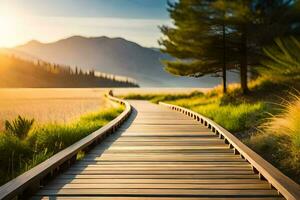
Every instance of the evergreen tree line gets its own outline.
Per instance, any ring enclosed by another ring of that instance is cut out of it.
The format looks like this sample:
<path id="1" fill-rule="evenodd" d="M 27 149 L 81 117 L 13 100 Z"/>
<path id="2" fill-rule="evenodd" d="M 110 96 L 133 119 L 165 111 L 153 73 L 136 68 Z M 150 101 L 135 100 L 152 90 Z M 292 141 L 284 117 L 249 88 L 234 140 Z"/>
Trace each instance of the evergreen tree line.
<path id="1" fill-rule="evenodd" d="M 3 54 L 0 54 L 0 87 L 138 87 L 138 85 L 129 78 L 122 80 L 120 80 L 114 75 L 107 74 L 94 71 L 95 70 L 84 71 L 77 67 L 74 68 L 74 69 L 69 66 L 65 65 L 60 65 L 42 61 L 40 60 L 34 61 L 29 61 L 21 59 L 15 56 L 11 56 Z"/>
<path id="2" fill-rule="evenodd" d="M 177 59 L 164 61 L 165 69 L 171 73 L 178 75 L 199 77 L 208 74 L 214 74 L 222 77 L 223 83 L 223 90 L 226 94 L 226 70 L 238 70 L 240 75 L 240 82 L 243 93 L 248 93 L 248 79 L 249 71 L 253 71 L 268 55 L 262 50 L 273 44 L 276 38 L 283 38 L 289 36 L 299 35 L 300 31 L 300 5 L 299 0 L 181 0 L 173 2 L 168 2 L 168 10 L 173 21 L 173 25 L 159 27 L 164 36 L 159 40 L 159 44 L 162 46 L 161 51 L 169 54 Z"/>
<path id="3" fill-rule="evenodd" d="M 123 77 L 123 80 L 117 78 L 116 75 L 112 74 L 108 74 L 100 72 L 93 70 L 88 70 L 84 71 L 76 65 L 74 69 L 70 66 L 66 65 L 59 65 L 54 63 L 44 62 L 46 61 L 37 60 L 35 63 L 37 66 L 51 73 L 64 75 L 62 74 L 69 75 L 88 76 L 96 77 L 104 79 L 106 79 L 119 82 L 123 82 L 127 83 L 136 84 L 136 82 L 130 78 L 126 77 Z"/>

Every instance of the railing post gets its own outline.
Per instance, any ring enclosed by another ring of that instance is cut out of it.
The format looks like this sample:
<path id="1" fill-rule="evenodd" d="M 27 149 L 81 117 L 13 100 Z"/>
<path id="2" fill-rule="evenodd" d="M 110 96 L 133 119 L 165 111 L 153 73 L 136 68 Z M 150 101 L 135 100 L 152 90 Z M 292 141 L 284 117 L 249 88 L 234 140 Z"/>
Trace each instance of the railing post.
<path id="1" fill-rule="evenodd" d="M 229 147 L 232 148 L 235 155 L 240 155 L 241 158 L 248 162 L 253 167 L 258 171 L 258 175 L 260 179 L 264 179 L 268 181 L 271 186 L 277 190 L 279 194 L 286 198 L 288 200 L 300 200 L 300 189 L 299 185 L 292 180 L 287 177 L 269 163 L 262 158 L 248 147 L 242 143 L 234 136 L 222 127 L 217 124 L 211 120 L 200 114 L 196 115 L 197 116 L 195 119 L 205 126 L 209 128 L 218 135 L 221 140 L 226 138 L 225 142 L 229 143 Z M 174 105 L 175 109 L 182 113 L 186 114 L 188 110 L 179 106 Z M 164 103 L 162 105 L 169 107 L 174 106 L 170 104 Z"/>
<path id="2" fill-rule="evenodd" d="M 0 187 L 0 199 L 22 199 L 26 198 L 30 195 L 37 191 L 40 187 L 44 185 L 63 170 L 69 167 L 75 162 L 77 157 L 77 153 L 81 151 L 88 151 L 92 146 L 97 144 L 109 131 L 116 130 L 125 119 L 130 115 L 131 111 L 131 107 L 129 103 L 111 96 L 113 94 L 111 90 L 105 95 L 109 100 L 125 104 L 125 110 L 115 119 L 110 122 L 105 126 L 81 140 L 75 143 L 63 150 L 54 155 L 45 161 L 5 184 Z"/>

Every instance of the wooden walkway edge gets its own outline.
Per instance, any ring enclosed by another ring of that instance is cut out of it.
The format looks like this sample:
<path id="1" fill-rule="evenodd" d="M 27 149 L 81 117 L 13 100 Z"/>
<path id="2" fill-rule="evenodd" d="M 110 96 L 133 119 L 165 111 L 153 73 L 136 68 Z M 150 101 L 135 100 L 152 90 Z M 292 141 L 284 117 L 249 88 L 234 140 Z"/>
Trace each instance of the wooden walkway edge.
<path id="1" fill-rule="evenodd" d="M 286 176 L 273 166 L 244 144 L 238 139 L 233 135 L 225 129 L 213 121 L 206 117 L 202 115 L 188 109 L 178 106 L 161 102 L 158 104 L 168 107 L 173 110 L 180 112 L 190 117 L 199 122 L 208 128 L 222 139 L 223 139 L 226 144 L 229 144 L 230 148 L 234 150 L 235 154 L 239 154 L 243 158 L 247 160 L 251 165 L 254 171 L 258 174 L 260 179 L 263 179 L 268 181 L 272 188 L 275 188 L 279 194 L 283 195 L 286 199 L 291 200 L 295 200 L 300 199 L 300 186 L 292 180 Z"/>
<path id="2" fill-rule="evenodd" d="M 117 129 L 129 116 L 131 112 L 131 107 L 129 103 L 123 100 L 116 98 L 112 96 L 112 91 L 109 91 L 105 96 L 111 101 L 116 102 L 125 106 L 125 110 L 117 117 L 103 127 L 65 149 L 54 155 L 50 158 L 31 169 L 12 180 L 5 184 L 0 187 L 0 199 L 26 199 L 30 195 L 41 188 L 43 186 L 51 179 L 61 172 L 72 165 L 76 160 L 77 154 L 81 151 L 87 151 L 100 142 L 106 137 Z"/>
<path id="3" fill-rule="evenodd" d="M 93 133 L 89 136 L 60 152 L 46 161 L 6 184 L 0 188 L 0 199 L 25 198 L 32 194 L 31 199 L 57 199 L 68 200 L 72 199 L 95 200 L 204 200 L 222 200 L 226 199 L 245 200 L 280 200 L 284 199 L 293 200 L 300 199 L 300 186 L 295 183 L 247 147 L 227 131 L 212 121 L 192 111 L 181 107 L 163 103 L 158 105 L 145 101 L 125 101 L 112 97 L 110 92 L 108 99 L 124 104 L 126 108 L 122 114 L 106 126 Z M 82 150 L 88 152 L 82 160 L 75 162 L 77 153 Z"/>
<path id="4" fill-rule="evenodd" d="M 159 200 L 192 199 L 211 199 L 215 200 L 230 199 L 248 200 L 252 199 L 277 200 L 284 198 L 267 180 L 263 180 L 246 158 L 234 150 L 232 145 L 227 142 L 212 130 L 212 126 L 201 124 L 191 116 L 187 116 L 163 106 L 152 104 L 146 101 L 129 101 L 133 109 L 131 116 L 115 133 L 107 138 L 80 161 L 76 163 L 35 194 L 33 199 L 103 199 L 107 200 L 120 199 L 155 199 Z"/>

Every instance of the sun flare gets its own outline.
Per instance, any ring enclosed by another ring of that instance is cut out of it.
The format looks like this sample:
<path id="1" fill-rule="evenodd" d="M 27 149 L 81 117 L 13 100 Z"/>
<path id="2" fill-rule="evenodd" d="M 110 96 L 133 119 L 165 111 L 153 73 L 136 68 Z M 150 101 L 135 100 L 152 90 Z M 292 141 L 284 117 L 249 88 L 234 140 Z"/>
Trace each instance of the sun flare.
<path id="1" fill-rule="evenodd" d="M 17 16 L 10 14 L 1 14 L 0 17 L 0 47 L 9 47 L 15 45 L 18 41 L 19 37 L 18 37 L 20 33 L 18 31 L 18 25 L 20 24 Z"/>

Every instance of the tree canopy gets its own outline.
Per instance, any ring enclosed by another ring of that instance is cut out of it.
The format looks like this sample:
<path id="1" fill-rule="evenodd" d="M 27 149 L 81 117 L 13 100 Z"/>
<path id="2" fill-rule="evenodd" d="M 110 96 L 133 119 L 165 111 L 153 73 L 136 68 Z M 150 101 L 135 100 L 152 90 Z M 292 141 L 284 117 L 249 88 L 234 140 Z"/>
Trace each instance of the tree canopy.
<path id="1" fill-rule="evenodd" d="M 193 76 L 197 77 L 209 74 L 222 74 L 224 91 L 226 91 L 226 70 L 235 69 L 240 70 L 241 86 L 245 94 L 248 90 L 247 83 L 248 71 L 248 67 L 256 66 L 264 55 L 262 48 L 272 43 L 275 37 L 290 35 L 299 33 L 299 2 L 294 0 L 181 0 L 174 3 L 168 3 L 168 10 L 173 21 L 173 26 L 163 26 L 160 28 L 164 36 L 159 41 L 162 51 L 176 58 L 177 59 L 164 61 L 165 69 L 170 73 L 183 76 Z"/>

